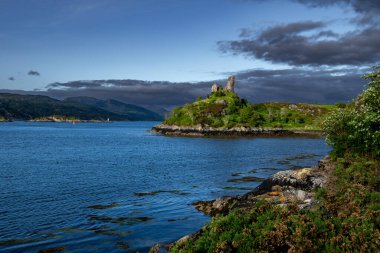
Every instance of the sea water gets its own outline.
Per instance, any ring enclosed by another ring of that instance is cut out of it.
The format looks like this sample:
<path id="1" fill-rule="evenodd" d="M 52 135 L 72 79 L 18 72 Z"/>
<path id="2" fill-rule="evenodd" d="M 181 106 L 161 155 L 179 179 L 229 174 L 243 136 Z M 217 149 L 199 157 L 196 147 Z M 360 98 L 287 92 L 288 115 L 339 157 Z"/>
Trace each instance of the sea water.
<path id="1" fill-rule="evenodd" d="M 149 247 L 157 243 L 169 243 L 200 228 L 211 219 L 195 209 L 191 204 L 200 200 L 208 200 L 227 195 L 244 194 L 260 183 L 256 178 L 264 179 L 279 171 L 314 165 L 330 151 L 323 138 L 209 138 L 167 137 L 154 134 L 148 131 L 156 122 L 82 123 L 78 124 L 60 123 L 14 122 L 0 124 L 0 252 L 36 252 L 40 250 L 54 248 L 58 251 L 73 252 L 149 252 Z"/>

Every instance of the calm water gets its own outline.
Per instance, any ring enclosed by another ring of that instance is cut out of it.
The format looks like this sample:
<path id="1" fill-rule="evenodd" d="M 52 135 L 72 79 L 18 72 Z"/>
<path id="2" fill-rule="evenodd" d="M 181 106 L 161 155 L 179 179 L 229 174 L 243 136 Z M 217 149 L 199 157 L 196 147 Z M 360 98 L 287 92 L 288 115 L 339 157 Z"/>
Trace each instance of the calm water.
<path id="1" fill-rule="evenodd" d="M 329 150 L 323 139 L 291 138 L 234 138 L 226 139 L 162 137 L 147 132 L 156 122 L 90 123 L 76 124 L 15 122 L 0 124 L 0 251 L 11 252 L 36 252 L 41 249 L 64 247 L 65 252 L 119 252 L 132 251 L 147 252 L 150 246 L 158 242 L 170 242 L 198 229 L 210 219 L 193 208 L 190 203 L 200 200 L 212 199 L 225 195 L 243 194 L 260 182 L 240 182 L 236 179 L 251 176 L 265 178 L 279 170 L 316 165 L 317 161 L 327 154 Z"/>

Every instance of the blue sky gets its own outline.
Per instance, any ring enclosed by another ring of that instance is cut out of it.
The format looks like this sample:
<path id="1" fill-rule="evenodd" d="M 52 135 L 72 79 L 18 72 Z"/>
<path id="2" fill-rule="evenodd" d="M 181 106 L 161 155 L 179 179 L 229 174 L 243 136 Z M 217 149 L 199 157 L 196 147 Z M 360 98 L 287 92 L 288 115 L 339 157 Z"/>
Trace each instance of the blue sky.
<path id="1" fill-rule="evenodd" d="M 380 64 L 380 1 L 366 0 L 118 0 L 0 0 L 0 92 L 41 94 L 60 99 L 72 96 L 89 96 L 104 99 L 117 99 L 124 102 L 150 107 L 169 109 L 208 94 L 213 82 L 223 83 L 230 74 L 236 75 L 236 92 L 242 97 L 254 102 L 282 101 L 286 102 L 333 103 L 350 101 L 362 91 L 365 83 L 359 76 L 370 71 L 370 67 Z"/>
<path id="2" fill-rule="evenodd" d="M 177 82 L 210 80 L 224 78 L 224 73 L 259 68 L 270 69 L 287 68 L 286 64 L 275 64 L 267 61 L 230 53 L 222 53 L 217 46 L 218 41 L 237 39 L 242 29 L 247 28 L 259 31 L 265 27 L 304 20 L 329 21 L 329 26 L 337 32 L 348 30 L 353 26 L 345 21 L 354 15 L 349 8 L 334 6 L 327 8 L 309 8 L 304 5 L 289 1 L 197 0 L 79 0 L 64 1 L 44 0 L 0 0 L 0 7 L 0 88 L 32 90 L 44 88 L 48 83 L 78 80 L 107 79 L 124 79 L 159 80 Z M 30 70 L 37 71 L 40 75 L 27 75 Z"/>

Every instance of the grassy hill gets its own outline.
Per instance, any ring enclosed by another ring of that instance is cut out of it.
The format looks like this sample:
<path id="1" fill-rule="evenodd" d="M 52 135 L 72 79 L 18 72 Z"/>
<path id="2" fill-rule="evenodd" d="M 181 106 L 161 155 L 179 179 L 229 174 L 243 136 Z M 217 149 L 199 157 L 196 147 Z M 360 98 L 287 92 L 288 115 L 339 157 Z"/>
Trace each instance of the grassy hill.
<path id="1" fill-rule="evenodd" d="M 168 125 L 189 126 L 199 125 L 220 128 L 229 128 L 237 126 L 247 126 L 269 128 L 298 129 L 318 130 L 321 129 L 321 124 L 325 115 L 337 107 L 333 105 L 294 104 L 296 103 L 268 103 L 252 104 L 243 99 L 240 99 L 234 92 L 226 91 L 213 92 L 205 99 L 199 99 L 196 102 L 175 108 L 171 113 L 169 118 L 163 122 Z"/>
<path id="2" fill-rule="evenodd" d="M 144 121 L 148 120 L 153 121 L 159 121 L 163 119 L 160 115 L 143 107 L 130 104 L 126 104 L 119 101 L 113 99 L 103 100 L 98 99 L 89 97 L 72 97 L 64 100 L 71 102 L 75 102 L 91 106 L 99 108 L 116 114 L 125 116 L 128 120 L 135 121 Z"/>
<path id="3" fill-rule="evenodd" d="M 87 121 L 91 120 L 98 121 L 105 121 L 109 118 L 111 121 L 142 120 L 157 120 L 162 119 L 158 115 L 144 108 L 126 104 L 113 100 L 105 101 L 92 98 L 88 98 L 86 99 L 94 101 L 98 104 L 85 103 L 79 99 L 69 99 L 62 101 L 45 96 L 37 95 L 23 95 L 4 93 L 0 93 L 0 121 L 19 120 L 50 120 L 55 119 L 64 121 L 67 120 L 82 120 Z"/>

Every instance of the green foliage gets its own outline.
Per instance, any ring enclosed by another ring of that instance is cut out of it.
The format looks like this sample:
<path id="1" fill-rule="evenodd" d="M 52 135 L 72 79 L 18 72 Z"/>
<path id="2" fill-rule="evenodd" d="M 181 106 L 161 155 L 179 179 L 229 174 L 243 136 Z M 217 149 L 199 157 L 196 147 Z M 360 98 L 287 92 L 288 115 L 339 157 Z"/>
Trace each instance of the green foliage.
<path id="1" fill-rule="evenodd" d="M 336 106 L 281 103 L 250 104 L 245 100 L 238 97 L 235 93 L 227 91 L 218 91 L 210 94 L 206 99 L 197 101 L 191 104 L 187 104 L 182 107 L 175 108 L 168 119 L 163 123 L 171 125 L 190 126 L 199 125 L 220 128 L 230 128 L 238 126 L 247 126 L 269 128 L 302 129 L 313 130 L 319 130 L 321 121 L 328 112 L 335 109 Z"/>
<path id="2" fill-rule="evenodd" d="M 347 104 L 345 103 L 338 102 L 334 105 L 338 108 L 345 108 Z"/>
<path id="3" fill-rule="evenodd" d="M 380 67 L 375 67 L 374 72 L 364 76 L 364 78 L 370 80 L 368 87 L 365 91 L 354 100 L 354 102 L 338 110 L 327 118 L 324 124 L 324 129 L 327 134 L 327 140 L 329 144 L 333 146 L 335 155 L 342 156 L 345 151 L 349 150 L 358 154 L 362 154 L 370 156 L 380 157 Z"/>

